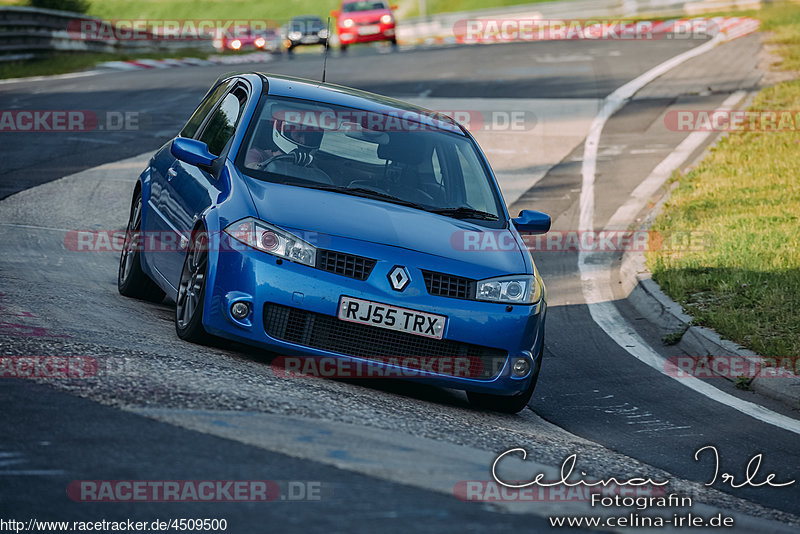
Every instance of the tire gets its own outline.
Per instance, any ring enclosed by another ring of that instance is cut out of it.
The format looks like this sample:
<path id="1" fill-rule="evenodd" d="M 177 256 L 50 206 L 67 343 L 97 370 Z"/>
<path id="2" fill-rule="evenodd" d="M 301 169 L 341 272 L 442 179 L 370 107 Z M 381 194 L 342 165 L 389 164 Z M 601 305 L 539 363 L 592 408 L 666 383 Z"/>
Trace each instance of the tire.
<path id="1" fill-rule="evenodd" d="M 524 409 L 528 405 L 536 386 L 541 366 L 544 345 L 543 343 L 533 371 L 530 385 L 524 392 L 511 396 L 507 396 L 487 394 L 472 392 L 466 392 L 471 405 L 477 408 L 497 412 L 513 414 L 517 413 Z"/>
<path id="2" fill-rule="evenodd" d="M 340 52 L 342 53 L 346 53 L 349 45 L 340 45 Z"/>
<path id="3" fill-rule="evenodd" d="M 208 342 L 210 337 L 204 329 L 202 323 L 208 264 L 208 236 L 205 230 L 198 230 L 193 233 L 182 270 L 176 300 L 175 326 L 178 337 L 186 341 L 201 344 Z"/>
<path id="4" fill-rule="evenodd" d="M 141 246 L 137 246 L 140 242 L 142 210 L 142 199 L 141 192 L 137 191 L 132 203 L 125 238 L 120 256 L 118 272 L 118 292 L 124 296 L 154 302 L 159 302 L 164 299 L 165 293 L 147 275 L 141 268 Z"/>

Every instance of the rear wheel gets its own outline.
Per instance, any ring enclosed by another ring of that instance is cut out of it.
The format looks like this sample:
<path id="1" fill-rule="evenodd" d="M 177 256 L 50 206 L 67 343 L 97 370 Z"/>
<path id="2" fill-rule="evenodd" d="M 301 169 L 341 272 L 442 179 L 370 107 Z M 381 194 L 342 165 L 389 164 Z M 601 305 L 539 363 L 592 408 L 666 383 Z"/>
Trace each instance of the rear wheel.
<path id="1" fill-rule="evenodd" d="M 141 268 L 141 247 L 142 199 L 141 192 L 137 192 L 132 204 L 124 241 L 120 257 L 118 272 L 118 292 L 125 296 L 155 302 L 159 302 L 164 298 L 165 294 L 147 275 Z"/>
<path id="2" fill-rule="evenodd" d="M 208 235 L 203 229 L 194 233 L 186 256 L 181 274 L 176 301 L 175 325 L 177 334 L 181 339 L 196 343 L 202 343 L 207 341 L 209 336 L 205 331 L 202 324 L 208 261 Z"/>
<path id="3" fill-rule="evenodd" d="M 517 413 L 524 409 L 528 404 L 534 391 L 538 378 L 540 370 L 543 353 L 543 344 L 533 370 L 530 385 L 525 391 L 513 396 L 505 396 L 479 393 L 471 392 L 467 392 L 467 396 L 471 404 L 475 407 L 488 410 L 505 413 Z"/>
<path id="4" fill-rule="evenodd" d="M 340 47 L 340 52 L 342 53 L 346 53 L 349 45 L 343 44 L 341 44 Z"/>

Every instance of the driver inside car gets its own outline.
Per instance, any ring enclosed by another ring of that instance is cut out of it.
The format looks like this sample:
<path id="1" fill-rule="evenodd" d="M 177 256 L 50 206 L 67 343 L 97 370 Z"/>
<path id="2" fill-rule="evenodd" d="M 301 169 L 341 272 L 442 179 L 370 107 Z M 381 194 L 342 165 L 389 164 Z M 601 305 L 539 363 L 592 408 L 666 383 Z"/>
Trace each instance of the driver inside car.
<path id="1" fill-rule="evenodd" d="M 323 132 L 317 127 L 289 121 L 284 118 L 290 114 L 273 113 L 273 118 L 262 121 L 259 125 L 245 160 L 245 167 L 324 183 L 332 183 L 330 177 L 323 171 L 317 167 L 314 160 L 323 138 Z"/>

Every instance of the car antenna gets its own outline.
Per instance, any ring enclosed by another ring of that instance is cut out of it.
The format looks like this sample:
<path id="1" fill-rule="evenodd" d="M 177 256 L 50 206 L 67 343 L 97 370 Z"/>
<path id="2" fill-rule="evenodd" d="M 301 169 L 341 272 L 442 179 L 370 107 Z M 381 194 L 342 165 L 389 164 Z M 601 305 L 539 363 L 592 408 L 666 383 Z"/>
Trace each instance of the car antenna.
<path id="1" fill-rule="evenodd" d="M 327 61 L 329 44 L 330 36 L 330 16 L 327 19 L 327 32 L 326 36 L 325 45 L 323 65 L 322 79 L 322 83 L 325 83 L 326 77 L 326 65 Z"/>

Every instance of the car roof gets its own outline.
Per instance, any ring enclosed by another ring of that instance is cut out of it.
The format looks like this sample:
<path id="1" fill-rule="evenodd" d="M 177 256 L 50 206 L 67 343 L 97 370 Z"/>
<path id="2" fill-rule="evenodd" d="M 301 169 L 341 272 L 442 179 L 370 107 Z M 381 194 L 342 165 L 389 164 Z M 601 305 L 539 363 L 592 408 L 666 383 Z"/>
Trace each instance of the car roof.
<path id="1" fill-rule="evenodd" d="M 338 85 L 289 76 L 257 72 L 266 83 L 268 88 L 268 94 L 278 96 L 296 98 L 357 109 L 370 112 L 393 115 L 397 114 L 412 121 L 415 114 L 425 117 L 425 123 L 430 124 L 433 117 L 433 125 L 442 130 L 465 135 L 463 128 L 451 118 L 435 111 L 399 100 L 369 92 Z"/>

